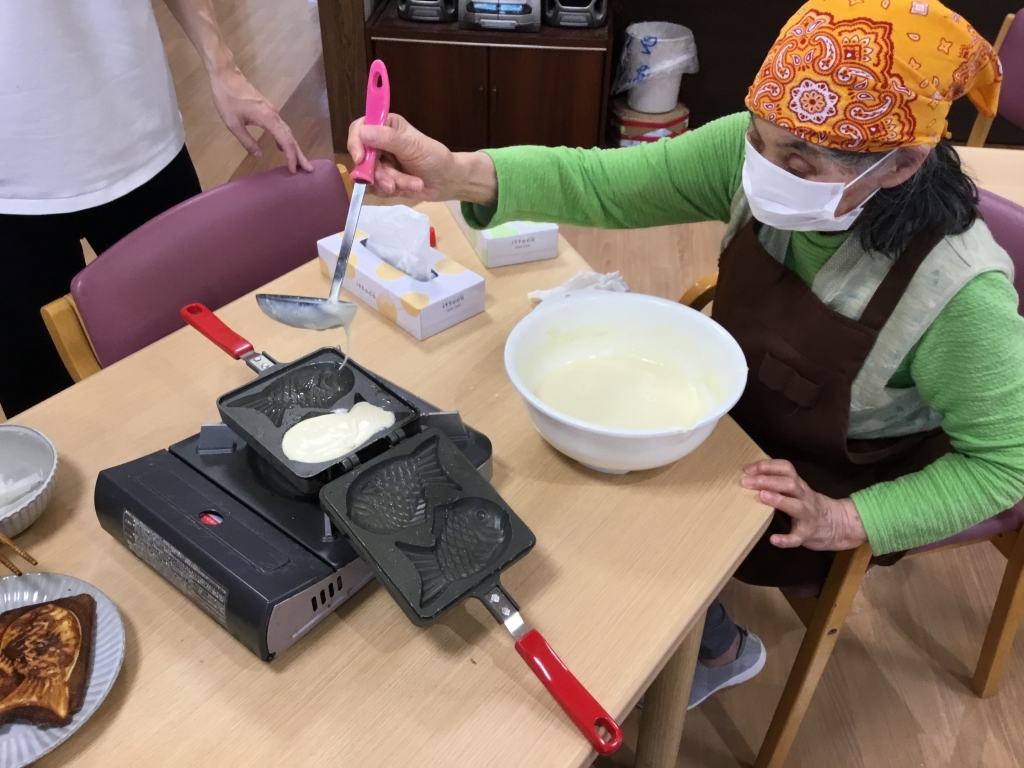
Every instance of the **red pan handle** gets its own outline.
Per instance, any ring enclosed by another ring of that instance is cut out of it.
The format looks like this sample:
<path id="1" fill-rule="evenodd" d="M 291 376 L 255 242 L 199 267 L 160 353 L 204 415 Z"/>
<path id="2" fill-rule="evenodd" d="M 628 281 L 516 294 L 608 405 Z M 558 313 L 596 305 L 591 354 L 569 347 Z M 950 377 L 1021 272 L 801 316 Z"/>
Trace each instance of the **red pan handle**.
<path id="1" fill-rule="evenodd" d="M 540 633 L 536 629 L 532 629 L 516 642 L 515 648 L 554 698 L 600 754 L 609 754 L 618 749 L 622 742 L 623 736 L 621 728 L 568 669 Z M 600 726 L 611 736 L 606 740 L 598 730 Z"/>
<path id="2" fill-rule="evenodd" d="M 241 359 L 243 355 L 254 351 L 252 344 L 232 330 L 210 310 L 201 303 L 191 303 L 180 310 L 181 317 L 190 325 L 223 350 L 236 359 Z"/>

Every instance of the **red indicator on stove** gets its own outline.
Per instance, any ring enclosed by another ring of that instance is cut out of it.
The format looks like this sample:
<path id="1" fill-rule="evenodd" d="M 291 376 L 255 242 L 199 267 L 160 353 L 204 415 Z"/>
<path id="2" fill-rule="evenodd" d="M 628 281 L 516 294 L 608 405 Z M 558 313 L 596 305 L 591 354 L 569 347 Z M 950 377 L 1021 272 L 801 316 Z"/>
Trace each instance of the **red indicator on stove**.
<path id="1" fill-rule="evenodd" d="M 200 514 L 199 518 L 203 524 L 210 526 L 220 525 L 223 521 L 223 517 L 216 512 L 206 511 Z"/>

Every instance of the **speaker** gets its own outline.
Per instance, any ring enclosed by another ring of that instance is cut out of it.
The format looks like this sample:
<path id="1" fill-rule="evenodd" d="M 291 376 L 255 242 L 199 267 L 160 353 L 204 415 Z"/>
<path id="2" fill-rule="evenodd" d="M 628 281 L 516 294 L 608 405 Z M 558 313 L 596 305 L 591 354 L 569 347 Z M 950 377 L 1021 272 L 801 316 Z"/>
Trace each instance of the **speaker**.
<path id="1" fill-rule="evenodd" d="M 458 15 L 458 0 L 398 0 L 398 15 L 401 19 L 420 22 L 452 22 L 456 20 Z"/>
<path id="2" fill-rule="evenodd" d="M 459 24 L 461 28 L 494 31 L 510 31 L 533 32 L 539 31 L 541 26 L 541 15 L 540 0 L 459 0 Z"/>
<path id="3" fill-rule="evenodd" d="M 583 28 L 595 28 L 603 26 L 607 23 L 607 0 L 543 0 L 543 19 L 545 24 L 554 27 Z"/>

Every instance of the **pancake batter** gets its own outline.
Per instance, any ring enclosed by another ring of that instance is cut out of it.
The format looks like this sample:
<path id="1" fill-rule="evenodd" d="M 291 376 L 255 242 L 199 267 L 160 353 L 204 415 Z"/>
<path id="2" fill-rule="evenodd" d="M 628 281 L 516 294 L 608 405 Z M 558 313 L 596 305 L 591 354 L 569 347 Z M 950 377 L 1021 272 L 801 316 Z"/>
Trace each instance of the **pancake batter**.
<path id="1" fill-rule="evenodd" d="M 289 429 L 282 440 L 282 451 L 289 460 L 305 463 L 317 463 L 334 460 L 350 453 L 365 444 L 374 436 L 395 423 L 395 415 L 391 412 L 366 402 L 359 402 L 346 412 L 336 412 L 304 420 Z"/>
<path id="2" fill-rule="evenodd" d="M 670 362 L 654 360 L 629 353 L 613 353 L 569 361 L 552 371 L 537 386 L 535 393 L 544 403 L 566 415 L 596 425 L 625 429 L 690 428 L 710 411 L 716 401 L 707 385 Z"/>

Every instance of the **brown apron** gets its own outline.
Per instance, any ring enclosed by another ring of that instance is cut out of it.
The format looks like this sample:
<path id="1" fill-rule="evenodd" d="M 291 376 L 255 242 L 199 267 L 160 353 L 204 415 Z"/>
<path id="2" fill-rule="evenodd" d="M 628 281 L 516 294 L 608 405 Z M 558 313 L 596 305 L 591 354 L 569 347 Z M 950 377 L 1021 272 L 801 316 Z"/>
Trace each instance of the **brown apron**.
<path id="1" fill-rule="evenodd" d="M 719 276 L 712 316 L 735 337 L 746 357 L 749 372 L 747 387 L 731 415 L 768 456 L 789 460 L 812 489 L 833 498 L 845 498 L 857 490 L 919 470 L 952 450 L 947 436 L 940 430 L 888 440 L 849 440 L 847 436 L 852 385 L 875 342 L 921 263 L 941 238 L 940 232 L 918 236 L 898 259 L 876 291 L 859 321 L 830 310 L 795 274 L 771 256 L 759 242 L 754 220 L 741 230 L 721 254 Z M 768 536 L 790 531 L 791 519 L 777 510 L 769 528 L 735 574 L 738 579 L 756 585 L 790 587 L 823 584 L 835 553 L 773 547 Z M 874 559 L 877 564 L 893 564 L 903 553 Z"/>

